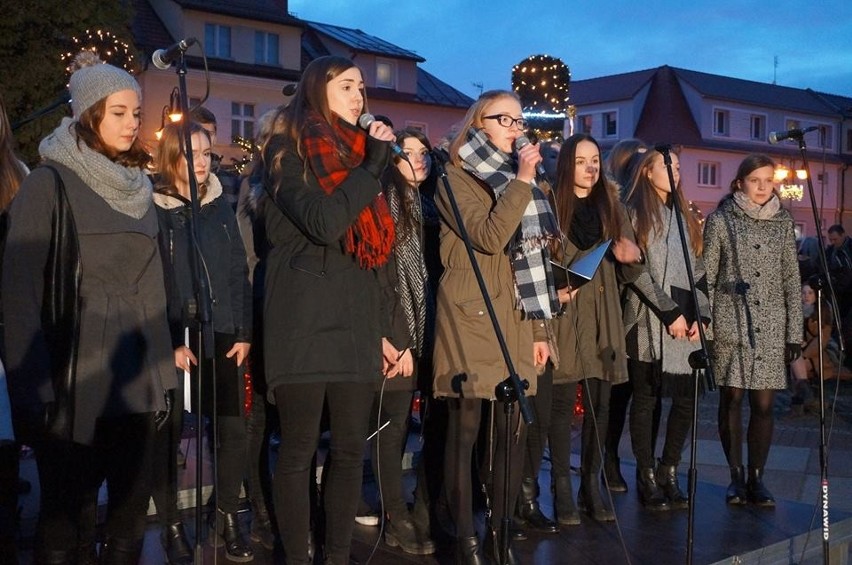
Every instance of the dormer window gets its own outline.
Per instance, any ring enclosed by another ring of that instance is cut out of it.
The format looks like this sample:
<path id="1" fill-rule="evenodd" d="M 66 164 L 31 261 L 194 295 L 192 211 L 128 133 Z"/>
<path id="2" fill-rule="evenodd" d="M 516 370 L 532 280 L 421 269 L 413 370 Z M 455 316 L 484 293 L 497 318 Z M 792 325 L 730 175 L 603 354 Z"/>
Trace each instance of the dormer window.
<path id="1" fill-rule="evenodd" d="M 255 63 L 267 65 L 279 65 L 279 34 L 262 31 L 255 31 Z"/>
<path id="2" fill-rule="evenodd" d="M 205 52 L 208 57 L 220 58 L 227 59 L 231 59 L 231 27 L 224 25 L 206 23 L 205 26 Z"/>
<path id="3" fill-rule="evenodd" d="M 393 61 L 385 60 L 377 60 L 376 65 L 376 86 L 381 88 L 396 89 L 396 65 Z"/>

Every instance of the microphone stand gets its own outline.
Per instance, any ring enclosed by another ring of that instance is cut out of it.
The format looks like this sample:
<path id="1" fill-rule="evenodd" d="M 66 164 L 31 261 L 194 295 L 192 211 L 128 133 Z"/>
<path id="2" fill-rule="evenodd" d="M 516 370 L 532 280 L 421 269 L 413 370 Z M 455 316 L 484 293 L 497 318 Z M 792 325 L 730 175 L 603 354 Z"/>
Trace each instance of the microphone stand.
<path id="1" fill-rule="evenodd" d="M 504 442 L 504 453 L 503 514 L 499 533 L 500 565 L 508 565 L 508 557 L 510 541 L 511 515 L 511 507 L 514 501 L 510 501 L 510 465 L 511 461 L 510 434 L 515 402 L 518 403 L 521 416 L 527 425 L 533 424 L 533 417 L 525 391 L 529 384 L 526 380 L 522 381 L 516 372 L 486 286 L 452 189 L 449 181 L 444 163 L 438 152 L 433 152 L 433 159 L 436 169 L 446 191 L 459 232 L 462 239 L 497 339 L 509 376 L 495 387 L 495 397 L 503 403 L 507 436 Z"/>
<path id="2" fill-rule="evenodd" d="M 687 274 L 693 301 L 694 310 L 693 314 L 698 326 L 701 349 L 692 352 L 688 357 L 688 361 L 692 369 L 693 385 L 693 399 L 690 456 L 690 465 L 688 473 L 688 517 L 687 540 L 687 555 L 686 564 L 693 564 L 695 508 L 695 501 L 697 481 L 697 429 L 699 378 L 699 373 L 703 369 L 708 390 L 716 390 L 716 385 L 712 365 L 709 358 L 706 335 L 702 321 L 695 279 L 689 252 L 677 188 L 674 178 L 669 145 L 657 145 L 655 149 L 662 154 L 667 171 L 671 192 L 673 211 L 677 224 Z"/>
<path id="3" fill-rule="evenodd" d="M 809 279 L 809 284 L 816 292 L 818 324 L 819 356 L 819 366 L 816 370 L 818 375 L 819 385 L 820 427 L 820 440 L 819 451 L 821 488 L 822 532 L 823 564 L 829 565 L 829 543 L 830 539 L 829 518 L 829 483 L 827 469 L 826 417 L 825 408 L 825 388 L 823 370 L 823 320 L 821 304 L 823 289 L 827 287 L 834 315 L 834 323 L 838 333 L 841 364 L 845 354 L 845 347 L 837 298 L 829 273 L 824 241 L 821 228 L 821 221 L 818 210 L 807 155 L 803 132 L 793 137 L 797 140 L 804 167 L 807 172 L 807 184 L 818 244 L 821 271 Z"/>
<path id="4" fill-rule="evenodd" d="M 180 109 L 183 116 L 180 127 L 182 133 L 184 154 L 187 165 L 191 205 L 189 219 L 191 246 L 190 258 L 195 298 L 195 316 L 198 324 L 199 362 L 197 367 L 195 409 L 197 416 L 196 442 L 195 545 L 194 564 L 199 565 L 203 564 L 203 549 L 201 543 L 201 535 L 203 531 L 202 508 L 202 473 L 203 439 L 202 392 L 203 382 L 202 373 L 203 359 L 213 358 L 214 344 L 212 318 L 212 302 L 208 280 L 205 270 L 201 268 L 203 261 L 199 244 L 198 220 L 200 209 L 197 181 L 195 177 L 191 138 L 188 97 L 186 82 L 187 69 L 184 51 L 182 49 L 176 67 L 178 78 Z M 211 412 L 212 430 L 216 431 L 215 395 Z M 215 442 L 211 451 L 213 470 L 215 475 L 216 463 Z M 215 369 L 211 383 L 215 394 Z"/>
<path id="5" fill-rule="evenodd" d="M 67 104 L 71 101 L 70 92 L 65 88 L 60 95 L 50 104 L 15 122 L 11 126 L 13 132 L 17 130 L 21 127 L 33 121 L 49 114 L 60 107 Z"/>

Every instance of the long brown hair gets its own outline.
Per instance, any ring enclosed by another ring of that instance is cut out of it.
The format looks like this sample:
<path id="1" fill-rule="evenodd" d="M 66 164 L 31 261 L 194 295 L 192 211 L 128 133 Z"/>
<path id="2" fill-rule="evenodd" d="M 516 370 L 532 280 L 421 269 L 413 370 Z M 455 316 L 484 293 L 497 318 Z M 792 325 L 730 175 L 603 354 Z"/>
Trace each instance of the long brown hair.
<path id="1" fill-rule="evenodd" d="M 14 140 L 2 96 L 0 96 L 0 212 L 5 211 L 17 192 L 25 176 L 25 172 L 14 152 Z"/>
<path id="2" fill-rule="evenodd" d="M 469 108 L 456 133 L 455 137 L 451 142 L 448 149 L 450 160 L 454 165 L 461 166 L 461 161 L 458 155 L 459 149 L 467 140 L 467 132 L 471 127 L 479 129 L 483 127 L 483 123 L 482 119 L 489 107 L 498 100 L 505 98 L 510 98 L 520 102 L 519 97 L 513 92 L 505 90 L 491 90 L 483 92 L 473 105 Z"/>
<path id="3" fill-rule="evenodd" d="M 306 67 L 298 84 L 294 97 L 288 105 L 280 107 L 273 119 L 270 136 L 262 152 L 268 175 L 278 176 L 283 156 L 290 150 L 294 151 L 301 159 L 305 158 L 301 145 L 301 138 L 306 126 L 309 115 L 313 112 L 320 114 L 328 124 L 333 124 L 335 119 L 328 104 L 327 84 L 339 75 L 356 66 L 352 60 L 339 56 L 324 56 L 313 60 Z M 333 139 L 345 162 L 351 150 L 339 139 Z M 266 148 L 275 143 L 275 154 L 267 155 Z M 362 113 L 367 111 L 367 99 L 364 91 Z"/>
<path id="4" fill-rule="evenodd" d="M 117 153 L 104 142 L 99 132 L 99 127 L 106 113 L 106 103 L 107 97 L 104 97 L 83 112 L 77 121 L 71 123 L 79 143 L 81 140 L 93 150 L 107 157 L 114 162 L 125 167 L 144 168 L 151 162 L 151 158 L 138 135 L 134 140 L 130 148 L 126 151 Z"/>
<path id="5" fill-rule="evenodd" d="M 663 155 L 656 151 L 648 151 L 637 157 L 638 161 L 634 167 L 629 181 L 625 203 L 627 207 L 635 212 L 633 222 L 637 243 L 642 250 L 647 250 L 648 239 L 652 232 L 661 233 L 663 229 L 662 202 L 650 178 L 651 170 L 658 159 L 662 159 Z M 676 191 L 672 194 L 678 199 L 678 205 L 685 219 L 692 249 L 696 256 L 700 256 L 703 251 L 703 238 L 702 229 L 694 214 L 689 211 L 684 200 L 679 179 Z"/>
<path id="6" fill-rule="evenodd" d="M 181 123 L 169 123 L 163 129 L 159 143 L 156 164 L 156 169 L 159 175 L 155 188 L 158 193 L 174 196 L 181 196 L 176 187 L 177 181 L 180 177 L 180 167 L 186 167 L 185 162 L 181 164 L 181 159 L 185 157 Z M 210 143 L 211 141 L 210 133 L 198 123 L 191 121 L 188 125 L 190 132 L 190 137 L 197 133 L 205 136 Z M 207 182 L 198 185 L 198 199 L 203 199 L 207 191 Z"/>
<path id="7" fill-rule="evenodd" d="M 402 241 L 419 231 L 421 219 L 416 217 L 413 203 L 411 198 L 405 197 L 409 190 L 433 192 L 437 177 L 435 166 L 430 164 L 428 176 L 417 186 L 413 186 L 403 175 L 397 165 L 403 160 L 398 156 L 394 156 L 394 166 L 388 167 L 383 180 L 383 185 L 386 191 L 393 191 L 400 204 L 400 214 L 396 222 L 396 235 L 398 241 Z M 409 128 L 396 132 L 396 144 L 401 147 L 407 138 L 415 138 L 423 144 L 427 151 L 431 152 L 432 146 L 425 134 L 418 130 Z M 415 196 L 419 199 L 419 193 Z"/>
<path id="8" fill-rule="evenodd" d="M 600 155 L 600 146 L 592 136 L 580 133 L 570 137 L 563 143 L 559 156 L 557 165 L 556 196 L 556 213 L 559 220 L 561 229 L 566 235 L 569 231 L 578 199 L 574 191 L 576 162 L 576 150 L 579 143 L 585 141 L 594 143 Z M 601 168 L 599 178 L 593 186 L 588 198 L 596 207 L 601 220 L 604 239 L 611 239 L 616 240 L 621 237 L 621 224 L 623 217 L 623 210 L 615 189 Z"/>

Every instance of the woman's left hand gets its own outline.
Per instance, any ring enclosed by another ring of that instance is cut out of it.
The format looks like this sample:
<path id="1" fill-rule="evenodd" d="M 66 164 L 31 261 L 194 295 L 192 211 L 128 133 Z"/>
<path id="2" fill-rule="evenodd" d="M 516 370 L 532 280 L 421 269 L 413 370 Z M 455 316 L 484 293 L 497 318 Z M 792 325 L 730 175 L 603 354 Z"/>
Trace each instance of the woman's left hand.
<path id="1" fill-rule="evenodd" d="M 534 352 L 534 363 L 536 367 L 540 367 L 544 366 L 549 358 L 550 354 L 548 343 L 545 340 L 540 342 L 534 342 L 533 346 Z"/>
<path id="2" fill-rule="evenodd" d="M 621 236 L 612 246 L 613 254 L 618 262 L 625 264 L 633 264 L 641 262 L 642 256 L 640 248 L 632 241 Z"/>
<path id="3" fill-rule="evenodd" d="M 414 366 L 413 354 L 410 348 L 404 351 L 398 359 L 395 366 L 396 372 L 395 374 L 404 377 L 409 377 L 413 376 Z"/>
<path id="4" fill-rule="evenodd" d="M 396 140 L 392 129 L 383 122 L 376 120 L 369 125 L 369 135 L 379 140 L 392 142 Z"/>
<path id="5" fill-rule="evenodd" d="M 237 366 L 241 366 L 248 355 L 251 346 L 250 343 L 242 342 L 236 342 L 226 355 L 227 358 L 235 357 L 235 361 Z"/>

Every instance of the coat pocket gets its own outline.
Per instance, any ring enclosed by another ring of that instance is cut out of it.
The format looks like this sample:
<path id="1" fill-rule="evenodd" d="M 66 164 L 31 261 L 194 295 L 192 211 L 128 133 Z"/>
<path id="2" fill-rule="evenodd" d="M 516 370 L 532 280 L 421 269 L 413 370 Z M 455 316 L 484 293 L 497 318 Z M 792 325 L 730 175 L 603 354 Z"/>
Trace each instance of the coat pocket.
<path id="1" fill-rule="evenodd" d="M 321 255 L 314 255 L 302 254 L 294 256 L 290 259 L 290 268 L 318 277 L 326 277 L 325 262 L 325 252 Z"/>

